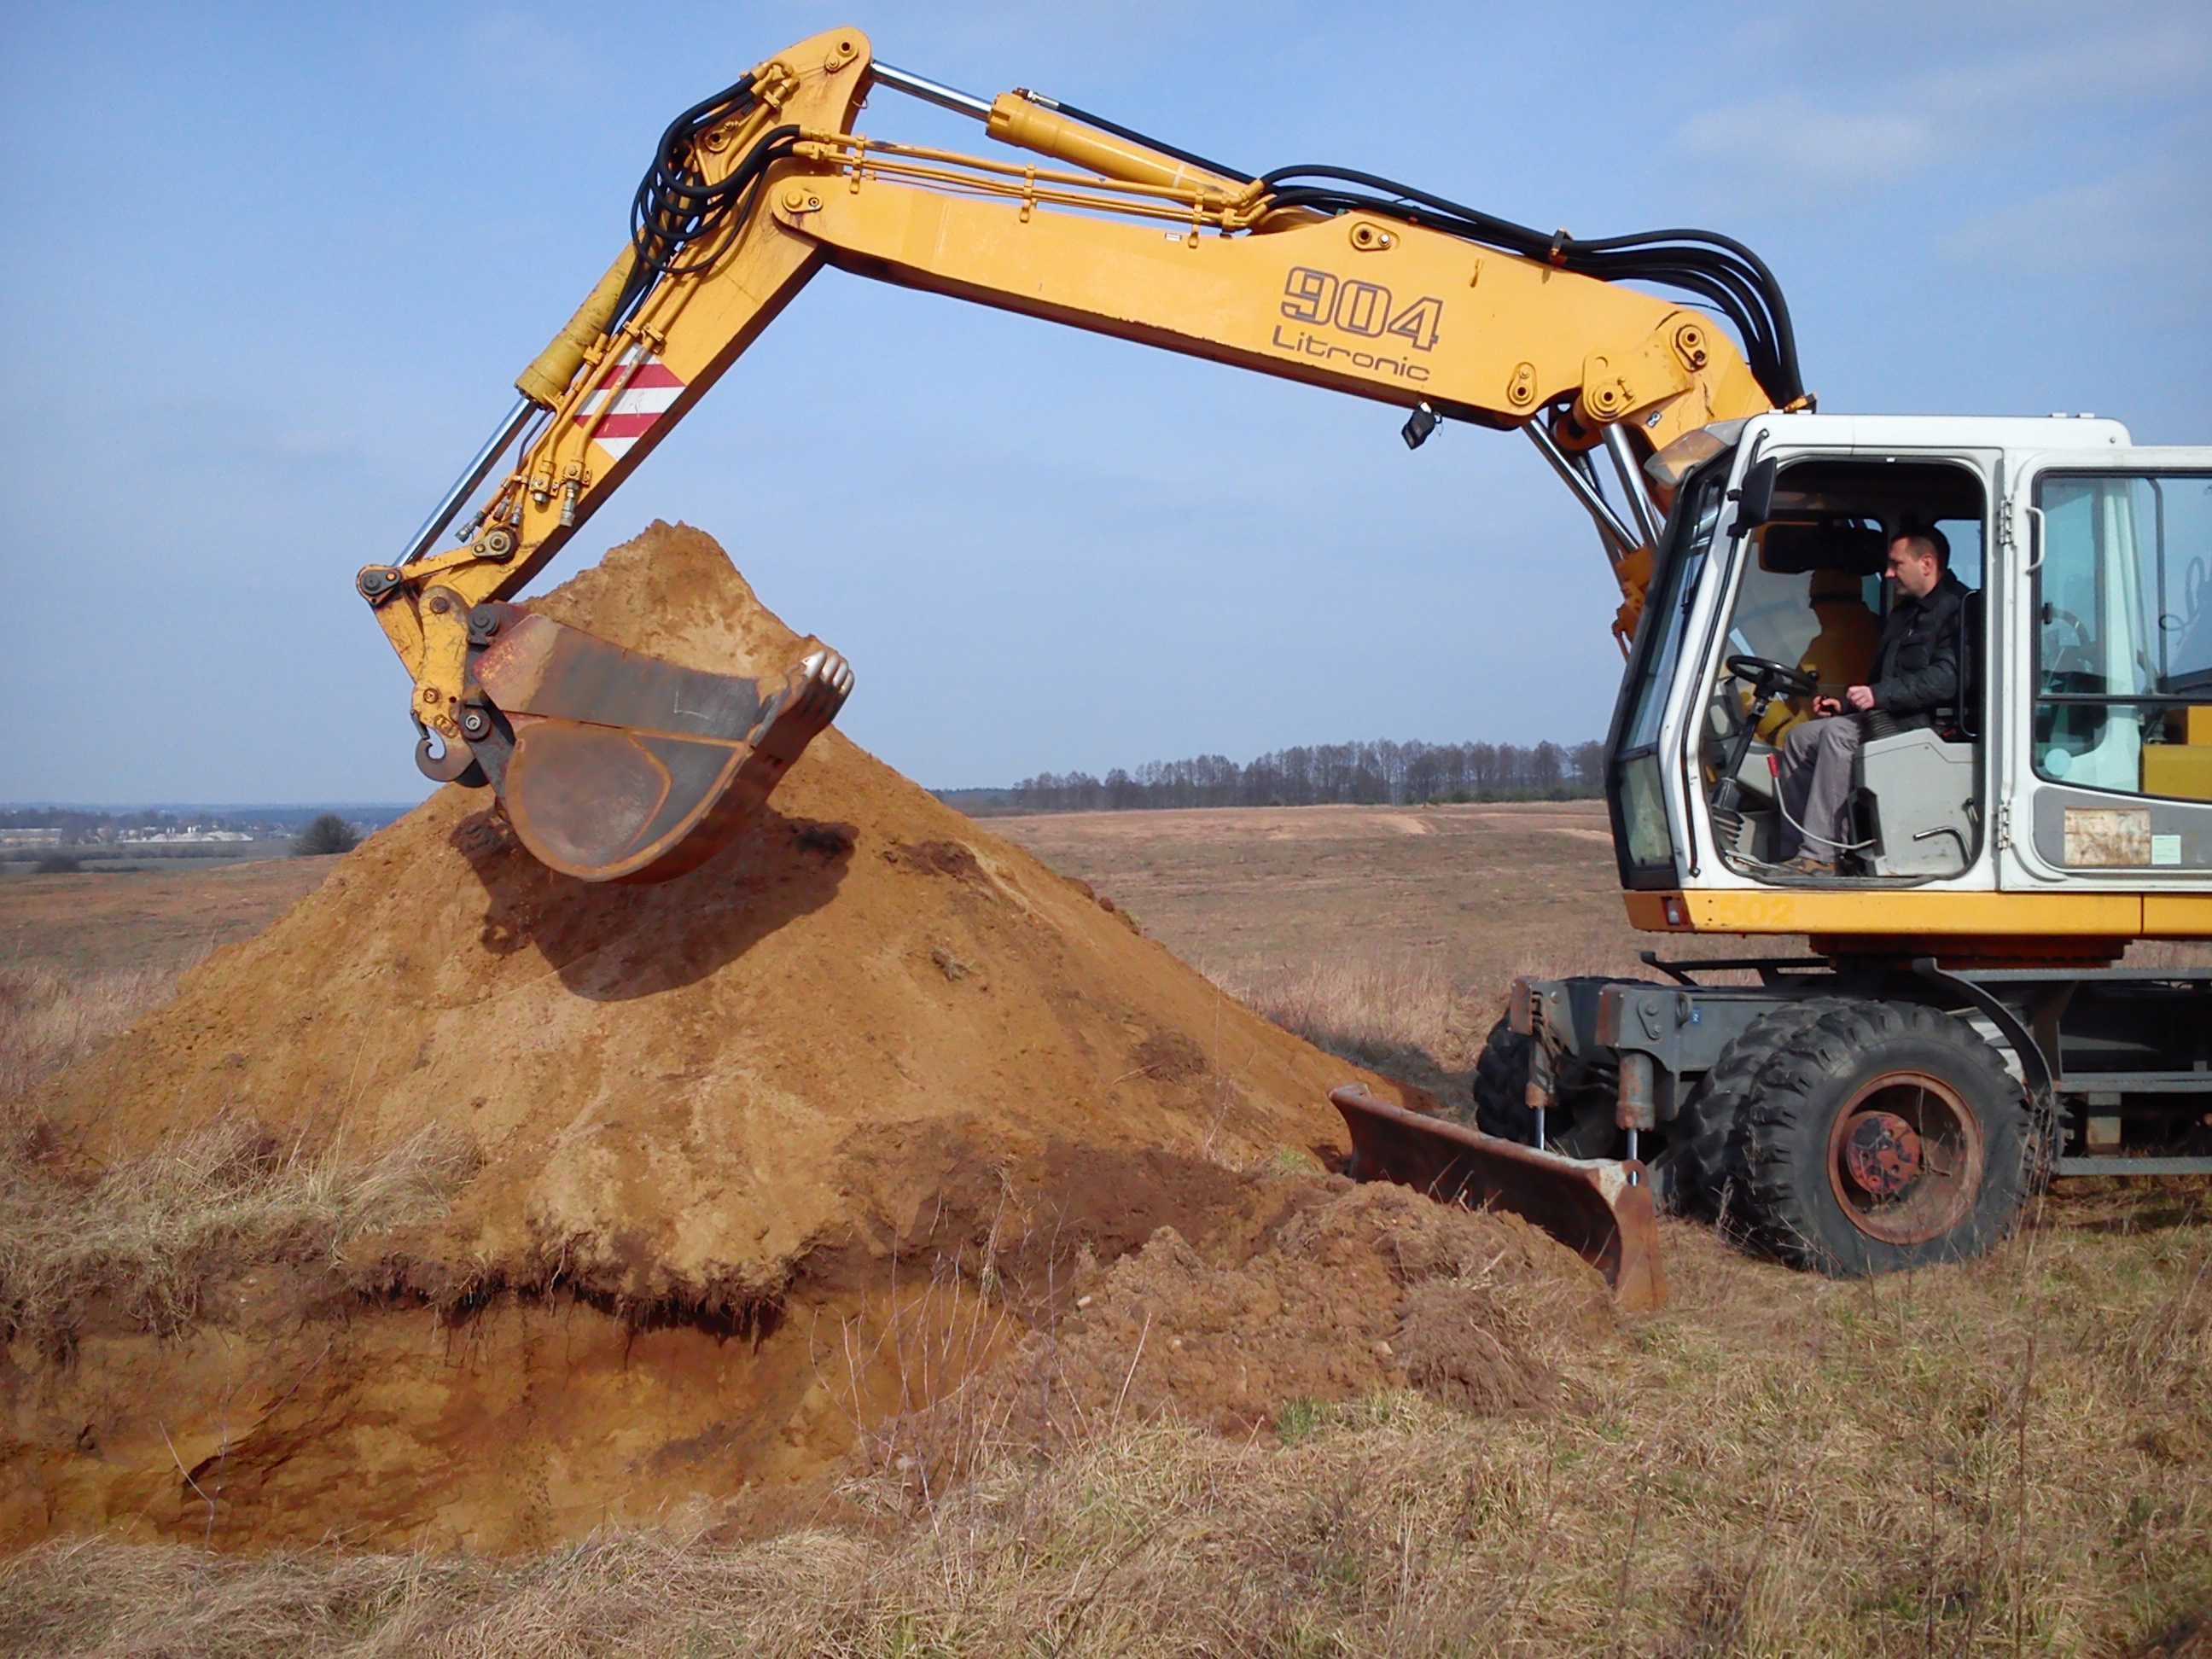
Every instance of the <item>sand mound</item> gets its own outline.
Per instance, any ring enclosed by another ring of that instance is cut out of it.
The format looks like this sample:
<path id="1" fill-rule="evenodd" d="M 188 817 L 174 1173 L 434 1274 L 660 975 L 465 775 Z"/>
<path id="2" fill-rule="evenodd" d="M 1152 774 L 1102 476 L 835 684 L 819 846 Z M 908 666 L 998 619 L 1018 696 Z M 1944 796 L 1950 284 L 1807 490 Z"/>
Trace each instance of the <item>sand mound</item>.
<path id="1" fill-rule="evenodd" d="M 1126 1372 L 1131 1321 L 1167 1320 L 1129 1408 L 1174 1402 L 1225 1423 L 1256 1421 L 1291 1396 L 1353 1393 L 1401 1376 L 1488 1406 L 1523 1401 L 1540 1382 L 1421 1335 L 1469 1312 L 1446 1292 L 1491 1234 L 1404 1194 L 1358 1194 L 1282 1220 L 1254 1207 L 1250 1170 L 1334 1157 L 1343 1134 L 1325 1094 L 1354 1072 L 1232 1003 L 1097 897 L 945 806 L 831 730 L 742 837 L 697 871 L 658 888 L 593 888 L 551 874 L 512 842 L 488 793 L 448 788 L 339 863 L 327 882 L 260 936 L 222 950 L 186 977 L 175 1002 L 51 1085 L 35 1104 L 91 1158 L 120 1158 L 226 1113 L 308 1143 L 381 1151 L 434 1127 L 466 1139 L 481 1162 L 443 1219 L 349 1244 L 337 1286 L 291 1262 L 208 1299 L 213 1330 L 178 1339 L 95 1325 L 68 1364 L 0 1362 L 6 1418 L 0 1536 L 106 1524 L 234 1546 L 317 1538 L 532 1546 L 757 1481 L 807 1477 L 844 1456 L 870 1425 L 927 1407 L 1066 1309 L 1069 1276 L 1136 1249 L 1062 1337 L 1074 1397 Z M 702 533 L 658 525 L 539 603 L 548 614 L 693 666 L 775 672 L 796 643 Z M 936 1279 L 933 1373 L 878 1361 L 915 1333 L 912 1285 Z"/>
<path id="2" fill-rule="evenodd" d="M 549 873 L 507 836 L 488 793 L 448 788 L 343 861 L 327 884 L 260 937 L 222 952 L 188 978 L 175 1004 L 60 1084 L 46 1103 L 58 1119 L 131 1143 L 223 1109 L 384 1146 L 430 1121 L 466 1132 L 489 1161 L 446 1226 L 407 1245 L 427 1281 L 446 1263 L 508 1283 L 563 1282 L 629 1303 L 740 1316 L 784 1295 L 805 1261 L 830 1251 L 884 1255 L 949 1204 L 978 1214 L 995 1207 L 1002 1173 L 1023 1200 L 1041 1196 L 1046 1167 L 1076 1146 L 1233 1164 L 1286 1147 L 1329 1149 L 1342 1139 L 1325 1091 L 1351 1072 L 1235 1006 L 1096 899 L 904 781 L 833 730 L 818 741 L 743 840 L 694 874 L 655 888 L 594 888 Z M 703 533 L 658 525 L 541 602 L 546 613 L 690 665 L 776 672 L 797 643 Z"/>

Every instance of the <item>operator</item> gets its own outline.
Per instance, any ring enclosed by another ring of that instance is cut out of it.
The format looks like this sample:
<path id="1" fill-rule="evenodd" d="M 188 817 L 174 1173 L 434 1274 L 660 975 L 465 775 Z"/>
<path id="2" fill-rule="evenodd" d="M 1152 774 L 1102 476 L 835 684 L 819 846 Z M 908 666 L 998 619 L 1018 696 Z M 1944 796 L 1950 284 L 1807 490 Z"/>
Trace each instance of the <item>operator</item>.
<path id="1" fill-rule="evenodd" d="M 1929 726 L 1935 709 L 1956 702 L 1960 690 L 1959 613 L 1968 590 L 1950 573 L 1948 541 L 1933 528 L 1901 531 L 1888 544 L 1887 573 L 1898 593 L 1883 624 L 1871 683 L 1849 685 L 1842 697 L 1815 696 L 1812 718 L 1790 732 L 1782 750 L 1781 802 L 1784 813 L 1780 848 L 1787 869 L 1806 875 L 1833 875 L 1848 838 L 1844 808 L 1866 715 L 1878 711 L 1890 717 L 1898 731 Z"/>
<path id="2" fill-rule="evenodd" d="M 1861 577 L 1845 570 L 1818 568 L 1810 573 L 1809 603 L 1820 627 L 1800 656 L 1798 666 L 1820 687 L 1835 688 L 1860 683 L 1872 677 L 1882 623 L 1863 600 Z M 1754 733 L 1760 741 L 1779 748 L 1787 734 L 1814 717 L 1810 702 L 1780 697 L 1771 703 Z"/>

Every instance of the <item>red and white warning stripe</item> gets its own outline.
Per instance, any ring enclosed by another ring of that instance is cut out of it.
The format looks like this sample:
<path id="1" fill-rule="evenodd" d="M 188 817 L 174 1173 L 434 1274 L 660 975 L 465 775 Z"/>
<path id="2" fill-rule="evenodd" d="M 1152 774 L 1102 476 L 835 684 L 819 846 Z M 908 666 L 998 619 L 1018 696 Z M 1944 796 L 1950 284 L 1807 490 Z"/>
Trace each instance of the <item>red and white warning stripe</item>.
<path id="1" fill-rule="evenodd" d="M 588 427 L 603 407 L 608 411 L 596 427 L 592 441 L 618 460 L 680 397 L 686 384 L 658 357 L 633 346 L 623 362 L 611 372 L 604 386 L 586 398 L 576 418 L 577 424 Z"/>

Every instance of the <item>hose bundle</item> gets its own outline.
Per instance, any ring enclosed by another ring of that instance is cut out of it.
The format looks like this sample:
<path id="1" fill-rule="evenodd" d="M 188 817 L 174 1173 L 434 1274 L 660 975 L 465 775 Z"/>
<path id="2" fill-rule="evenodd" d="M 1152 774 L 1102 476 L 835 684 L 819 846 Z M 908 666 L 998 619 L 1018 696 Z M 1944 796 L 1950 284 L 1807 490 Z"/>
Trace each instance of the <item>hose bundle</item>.
<path id="1" fill-rule="evenodd" d="M 653 160 L 635 193 L 630 216 L 631 239 L 637 255 L 636 268 L 617 314 L 627 317 L 644 295 L 665 278 L 703 270 L 711 261 L 706 253 L 687 253 L 697 244 L 714 245 L 718 230 L 743 204 L 767 167 L 787 150 L 799 131 L 796 125 L 778 126 L 764 135 L 726 179 L 711 184 L 690 165 L 697 142 L 703 134 L 755 107 L 750 78 L 729 87 L 683 112 L 663 131 Z"/>
<path id="2" fill-rule="evenodd" d="M 1334 213 L 1360 211 L 1417 224 L 1600 280 L 1641 282 L 1680 290 L 1711 304 L 1737 329 L 1753 374 L 1778 408 L 1798 401 L 1804 391 L 1790 310 L 1773 272 L 1747 246 L 1717 232 L 1676 228 L 1596 240 L 1547 234 L 1374 174 L 1347 168 L 1309 164 L 1281 168 L 1258 176 L 1275 206 Z M 697 244 L 715 245 L 715 234 L 747 198 L 766 168 L 788 150 L 799 129 L 787 125 L 765 133 L 726 179 L 710 184 L 690 165 L 702 135 L 756 106 L 750 77 L 691 106 L 669 125 L 633 200 L 630 229 L 638 264 L 617 313 L 623 318 L 662 279 L 705 270 L 710 255 L 687 252 Z M 1031 94 L 1034 100 L 1072 117 L 1227 177 L 1249 176 L 1087 112 Z"/>
<path id="3" fill-rule="evenodd" d="M 1328 212 L 1362 211 L 1430 227 L 1495 248 L 1604 281 L 1640 281 L 1686 291 L 1710 302 L 1737 328 L 1754 376 L 1778 408 L 1795 402 L 1804 391 L 1788 305 L 1771 270 L 1747 245 L 1717 232 L 1674 228 L 1600 240 L 1540 232 L 1370 173 L 1325 166 L 1304 165 L 1278 169 L 1261 176 L 1278 207 L 1306 207 Z"/>

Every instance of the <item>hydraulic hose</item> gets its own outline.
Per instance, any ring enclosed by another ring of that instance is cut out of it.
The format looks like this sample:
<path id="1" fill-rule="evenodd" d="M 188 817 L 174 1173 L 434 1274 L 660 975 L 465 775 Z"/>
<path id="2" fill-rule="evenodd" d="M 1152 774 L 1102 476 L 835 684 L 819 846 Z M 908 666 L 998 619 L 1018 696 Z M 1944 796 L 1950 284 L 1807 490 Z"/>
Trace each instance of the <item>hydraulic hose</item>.
<path id="1" fill-rule="evenodd" d="M 1788 304 L 1771 269 L 1746 245 L 1717 232 L 1677 228 L 1590 240 L 1547 234 L 1376 174 L 1324 165 L 1301 164 L 1261 175 L 1279 206 L 1310 206 L 1325 211 L 1362 210 L 1419 223 L 1601 280 L 1647 282 L 1696 294 L 1717 307 L 1741 334 L 1754 375 L 1778 405 L 1793 402 L 1804 393 Z M 1310 178 L 1357 189 L 1289 183 Z"/>

